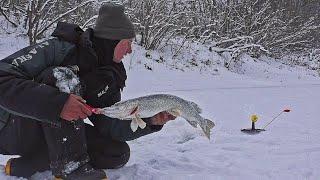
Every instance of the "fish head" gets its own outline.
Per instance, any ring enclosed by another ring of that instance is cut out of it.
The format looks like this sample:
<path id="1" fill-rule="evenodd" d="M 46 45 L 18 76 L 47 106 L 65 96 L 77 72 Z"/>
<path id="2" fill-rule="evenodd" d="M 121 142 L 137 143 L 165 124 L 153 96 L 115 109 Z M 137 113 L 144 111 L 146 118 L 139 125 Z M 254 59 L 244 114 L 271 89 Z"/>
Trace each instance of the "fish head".
<path id="1" fill-rule="evenodd" d="M 106 108 L 103 109 L 105 115 L 110 115 L 108 116 L 121 119 L 125 119 L 129 118 L 134 117 L 137 112 L 138 114 L 139 108 L 140 107 L 136 104 L 116 104 L 110 107 Z"/>

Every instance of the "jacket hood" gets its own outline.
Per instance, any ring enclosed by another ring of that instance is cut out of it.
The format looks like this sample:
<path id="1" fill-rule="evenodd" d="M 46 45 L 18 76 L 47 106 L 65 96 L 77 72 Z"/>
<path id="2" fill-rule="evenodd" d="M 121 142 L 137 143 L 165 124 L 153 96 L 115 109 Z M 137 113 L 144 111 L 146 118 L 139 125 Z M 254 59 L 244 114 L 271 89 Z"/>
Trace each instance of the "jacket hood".
<path id="1" fill-rule="evenodd" d="M 78 25 L 64 22 L 58 22 L 56 28 L 52 34 L 53 37 L 56 37 L 62 40 L 69 42 L 78 46 L 80 46 L 88 48 L 88 47 L 92 48 L 92 42 L 91 40 L 93 36 L 93 30 L 89 28 L 85 31 L 82 30 Z"/>
<path id="2" fill-rule="evenodd" d="M 52 34 L 52 36 L 76 45 L 77 47 L 82 49 L 83 51 L 80 52 L 84 53 L 85 50 L 91 55 L 98 61 L 99 67 L 104 66 L 113 71 L 116 75 L 116 80 L 120 88 L 123 89 L 125 85 L 125 82 L 127 78 L 125 69 L 123 63 L 114 63 L 112 59 L 113 59 L 113 52 L 116 45 L 118 41 L 111 40 L 98 38 L 94 37 L 94 33 L 93 29 L 89 28 L 84 32 L 78 25 L 64 22 L 58 22 L 57 27 Z"/>

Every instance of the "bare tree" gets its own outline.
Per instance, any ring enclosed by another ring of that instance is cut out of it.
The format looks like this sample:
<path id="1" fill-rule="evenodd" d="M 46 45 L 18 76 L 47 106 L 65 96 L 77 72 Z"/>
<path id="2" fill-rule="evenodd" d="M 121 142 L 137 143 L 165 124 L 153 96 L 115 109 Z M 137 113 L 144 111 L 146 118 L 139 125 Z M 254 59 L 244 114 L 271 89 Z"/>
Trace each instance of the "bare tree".
<path id="1" fill-rule="evenodd" d="M 81 3 L 73 7 L 69 8 L 63 12 L 58 14 L 55 13 L 55 6 L 57 5 L 58 1 L 59 0 L 48 0 L 44 1 L 40 0 L 30 0 L 26 12 L 26 22 L 28 32 L 27 32 L 29 39 L 29 43 L 32 44 L 36 43 L 36 40 L 40 38 L 43 34 L 46 31 L 53 25 L 58 21 L 77 10 L 86 6 L 91 3 L 95 2 L 95 0 L 88 0 Z"/>
<path id="2" fill-rule="evenodd" d="M 96 2 L 96 0 L 87 0 L 74 2 L 74 1 L 43 0 L 22 0 L 17 3 L 16 1 L 7 1 L 3 0 L 0 9 L 0 11 L 13 26 L 17 27 L 18 24 L 22 24 L 23 28 L 26 29 L 26 34 L 28 35 L 30 44 L 34 44 L 39 39 L 43 37 L 45 32 L 50 28 L 57 22 L 68 16 L 69 16 L 69 19 L 83 19 L 84 13 L 80 11 L 86 8 L 90 5 Z M 13 20 L 9 17 L 18 17 Z"/>
<path id="3" fill-rule="evenodd" d="M 134 1 L 136 2 L 129 1 L 129 6 L 128 13 L 132 20 L 136 26 L 138 31 L 141 36 L 140 42 L 139 43 L 147 49 L 154 49 L 158 48 L 162 41 L 177 28 L 177 21 L 185 12 L 180 12 L 174 11 L 174 7 L 172 2 L 163 1 L 144 0 L 139 1 Z"/>
<path id="4" fill-rule="evenodd" d="M 127 13 L 136 27 L 138 36 L 138 43 L 148 49 L 156 49 L 165 46 L 174 39 L 178 38 L 177 43 L 183 43 L 189 41 L 195 41 L 210 45 L 212 51 L 217 51 L 218 53 L 229 52 L 235 61 L 244 52 L 256 57 L 262 54 L 278 55 L 285 51 L 302 51 L 306 48 L 311 48 L 320 47 L 320 37 L 319 33 L 320 25 L 320 1 L 316 0 L 186 0 L 182 1 L 178 0 L 121 0 L 115 2 L 124 4 L 127 8 Z M 30 44 L 35 43 L 37 39 L 42 38 L 45 34 L 57 21 L 66 19 L 70 22 L 75 22 L 85 28 L 93 25 L 94 21 L 97 17 L 97 11 L 99 3 L 104 3 L 99 0 L 78 0 L 74 1 L 68 0 L 61 1 L 55 0 L 0 0 L 0 13 L 15 27 L 22 24 L 26 30 L 29 37 Z M 177 49 L 184 48 L 181 44 Z"/>
<path id="5" fill-rule="evenodd" d="M 11 24 L 13 25 L 13 27 L 17 28 L 18 26 L 16 22 L 9 17 L 12 12 L 16 12 L 16 9 L 14 8 L 18 3 L 18 1 L 12 0 L 1 0 L 0 3 L 0 12 L 3 17 Z"/>

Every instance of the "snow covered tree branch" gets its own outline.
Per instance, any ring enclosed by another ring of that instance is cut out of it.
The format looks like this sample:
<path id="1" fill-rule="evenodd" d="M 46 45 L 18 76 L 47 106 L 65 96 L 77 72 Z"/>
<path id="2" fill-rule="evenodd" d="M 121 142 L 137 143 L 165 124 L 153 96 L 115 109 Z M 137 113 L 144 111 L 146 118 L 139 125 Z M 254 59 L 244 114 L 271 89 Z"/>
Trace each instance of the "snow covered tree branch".
<path id="1" fill-rule="evenodd" d="M 69 1 L 47 0 L 22 0 L 17 3 L 12 3 L 2 0 L 0 8 L 1 12 L 6 8 L 8 12 L 7 17 L 15 16 L 19 17 L 14 20 L 10 20 L 13 25 L 22 25 L 25 30 L 29 38 L 29 43 L 32 44 L 36 43 L 37 40 L 42 38 L 48 35 L 44 34 L 54 25 L 59 21 L 63 20 L 68 19 L 72 22 L 76 23 L 80 23 L 85 21 L 95 13 L 96 13 L 96 9 L 93 8 L 94 4 L 100 3 L 98 0 L 87 0 Z M 9 18 L 8 17 L 7 19 L 9 22 Z"/>
<path id="2" fill-rule="evenodd" d="M 120 0 L 111 2 L 121 3 L 125 5 L 129 16 L 136 27 L 138 43 L 148 49 L 156 49 L 167 45 L 170 40 L 178 38 L 184 40 L 176 42 L 196 41 L 205 44 L 209 44 L 211 49 L 220 53 L 234 51 L 234 55 L 240 52 L 244 52 L 256 57 L 262 54 L 271 54 L 274 56 L 278 55 L 285 51 L 299 51 L 305 48 L 311 48 L 320 47 L 320 37 L 319 33 L 320 25 L 320 13 L 317 11 L 320 6 L 320 2 L 313 0 L 308 1 L 298 0 L 191 0 L 184 1 L 176 0 L 161 0 L 157 1 L 149 0 Z M 14 26 L 23 26 L 26 30 L 29 37 L 30 44 L 34 44 L 37 40 L 47 36 L 46 32 L 52 28 L 57 21 L 64 20 L 75 23 L 84 28 L 92 26 L 97 16 L 97 10 L 101 4 L 110 0 L 105 1 L 99 0 L 79 0 L 75 1 L 67 0 L 62 1 L 54 0 L 0 0 L 0 14 L 9 22 Z"/>

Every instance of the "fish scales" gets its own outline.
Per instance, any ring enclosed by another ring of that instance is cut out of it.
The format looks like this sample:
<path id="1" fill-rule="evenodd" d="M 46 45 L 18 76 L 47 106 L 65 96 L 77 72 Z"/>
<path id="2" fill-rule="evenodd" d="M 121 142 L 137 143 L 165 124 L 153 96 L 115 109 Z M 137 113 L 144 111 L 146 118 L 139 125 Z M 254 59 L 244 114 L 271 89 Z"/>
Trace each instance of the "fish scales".
<path id="1" fill-rule="evenodd" d="M 198 113 L 202 111 L 197 104 L 193 102 L 185 100 L 177 96 L 166 94 L 155 94 L 136 98 L 124 101 L 117 103 L 110 107 L 103 108 L 102 113 L 109 117 L 116 118 L 123 120 L 132 120 L 131 127 L 134 132 L 138 127 L 144 128 L 145 124 L 141 118 L 146 118 L 151 117 L 161 112 L 166 111 L 171 114 L 175 116 L 180 116 L 185 119 L 194 127 L 200 126 L 204 132 L 207 137 L 210 138 L 210 131 L 215 125 L 212 121 L 204 118 Z"/>

